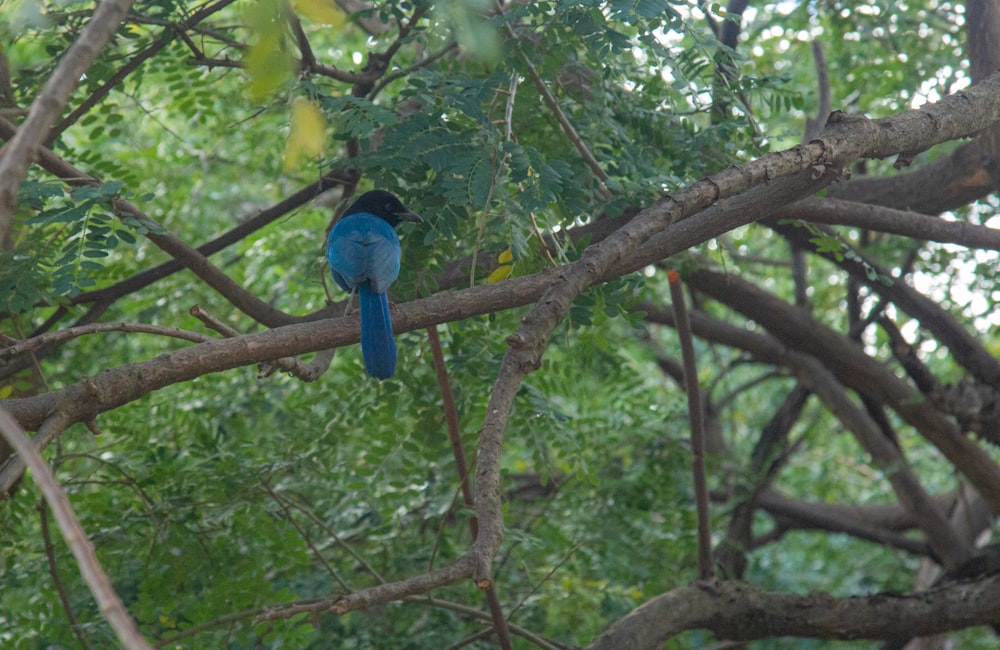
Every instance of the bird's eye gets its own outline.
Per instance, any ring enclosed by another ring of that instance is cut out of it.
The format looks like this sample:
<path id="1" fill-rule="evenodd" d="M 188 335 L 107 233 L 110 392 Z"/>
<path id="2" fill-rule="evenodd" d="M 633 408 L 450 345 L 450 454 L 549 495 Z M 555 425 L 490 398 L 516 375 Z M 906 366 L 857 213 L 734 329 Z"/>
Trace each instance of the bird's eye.
<path id="1" fill-rule="evenodd" d="M 386 203 L 384 207 L 386 211 L 390 213 L 394 212 L 393 207 L 391 203 Z"/>

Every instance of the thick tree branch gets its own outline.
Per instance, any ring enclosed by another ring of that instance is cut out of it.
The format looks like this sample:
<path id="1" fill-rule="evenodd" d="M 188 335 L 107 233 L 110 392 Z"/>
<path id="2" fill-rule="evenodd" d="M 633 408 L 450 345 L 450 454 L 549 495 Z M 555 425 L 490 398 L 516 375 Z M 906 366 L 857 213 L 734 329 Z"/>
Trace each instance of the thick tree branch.
<path id="1" fill-rule="evenodd" d="M 478 581 L 489 580 L 491 562 L 501 539 L 499 463 L 506 418 L 522 378 L 539 364 L 549 334 L 567 311 L 573 298 L 591 284 L 627 273 L 747 222 L 758 215 L 739 211 L 736 196 L 740 194 L 762 206 L 775 195 L 788 202 L 810 194 L 837 178 L 837 171 L 859 156 L 888 156 L 899 151 L 926 148 L 941 139 L 954 138 L 979 129 L 1000 117 L 1000 76 L 926 108 L 876 122 L 861 118 L 834 120 L 821 139 L 713 175 L 640 213 L 608 238 L 588 248 L 578 262 L 538 274 L 409 303 L 396 310 L 393 321 L 400 332 L 538 301 L 512 338 L 484 420 L 477 463 L 476 506 L 481 530 L 473 549 Z M 292 325 L 227 341 L 214 341 L 138 364 L 116 368 L 61 391 L 5 403 L 31 429 L 58 415 L 35 444 L 43 446 L 69 422 L 91 420 L 98 413 L 125 404 L 163 386 L 253 362 L 344 345 L 358 341 L 357 319 L 353 318 L 305 325 Z M 984 464 L 973 455 L 982 451 L 954 432 L 959 441 L 939 434 L 937 442 L 948 448 L 964 471 L 977 476 L 977 485 L 999 505 L 998 480 L 995 464 Z M 15 458 L 0 472 L 0 491 L 5 491 L 20 472 Z M 940 424 L 941 415 L 929 421 Z M 920 415 L 911 408 L 910 417 Z"/>
<path id="2" fill-rule="evenodd" d="M 981 132 L 969 135 L 977 137 L 975 141 L 960 147 L 952 153 L 911 172 L 895 176 L 877 177 L 859 177 L 831 190 L 829 196 L 853 201 L 930 214 L 936 214 L 961 207 L 995 192 L 1000 184 L 1000 126 L 985 126 Z M 968 56 L 970 61 L 973 83 L 979 83 L 1000 69 L 1000 41 L 996 40 L 1000 32 L 1000 6 L 993 0 L 969 0 L 965 22 Z"/>
<path id="3" fill-rule="evenodd" d="M 436 326 L 427 328 L 427 332 L 432 354 L 432 360 L 441 393 L 443 409 L 459 480 L 462 499 L 466 508 L 474 509 L 474 499 L 468 467 L 468 463 L 462 442 L 458 414 L 439 335 Z M 497 635 L 499 643 L 504 650 L 511 650 L 510 630 L 494 585 L 489 585 L 485 590 L 485 596 L 492 616 L 493 630 Z M 474 516 L 468 521 L 473 540 L 478 535 L 478 524 Z"/>
<path id="4" fill-rule="evenodd" d="M 766 489 L 758 496 L 757 505 L 783 527 L 788 529 L 819 530 L 850 535 L 859 539 L 925 556 L 930 554 L 928 543 L 902 533 L 895 521 L 906 522 L 902 530 L 915 527 L 917 523 L 908 509 L 896 506 L 858 506 L 798 500 L 786 496 L 772 489 Z M 937 510 L 946 511 L 955 501 L 953 493 L 939 497 L 933 497 Z"/>
<path id="5" fill-rule="evenodd" d="M 605 240 L 588 248 L 577 262 L 561 267 L 555 281 L 525 318 L 519 331 L 508 339 L 508 348 L 492 393 L 480 435 L 476 490 L 477 513 L 481 529 L 472 551 L 480 564 L 476 572 L 476 582 L 488 584 L 492 559 L 502 539 L 499 479 L 499 469 L 504 427 L 519 384 L 528 373 L 538 368 L 551 331 L 563 318 L 573 299 L 589 286 L 612 275 L 616 262 L 644 260 L 642 249 L 655 249 L 663 243 L 656 238 L 672 223 L 683 220 L 716 203 L 752 189 L 753 199 L 780 195 L 785 203 L 805 197 L 837 179 L 841 170 L 862 157 L 887 157 L 895 154 L 921 151 L 941 140 L 964 136 L 1000 120 L 1000 100 L 990 94 L 1000 88 L 1000 73 L 981 85 L 918 110 L 905 112 L 882 121 L 833 115 L 821 138 L 786 151 L 774 153 L 708 177 L 645 210 Z M 728 214 L 736 205 L 717 205 L 701 216 L 702 220 L 747 218 Z M 995 502 L 1000 509 L 1000 487 Z M 979 103 L 984 112 L 973 107 Z"/>
<path id="6" fill-rule="evenodd" d="M 835 598 L 825 594 L 798 595 L 768 592 L 740 582 L 723 582 L 713 591 L 694 586 L 679 588 L 648 601 L 614 624 L 587 648 L 591 650 L 643 650 L 663 647 L 664 641 L 684 631 L 698 629 L 710 630 L 720 639 L 743 641 L 783 636 L 848 640 L 890 640 L 937 633 L 993 623 L 1000 605 L 1000 576 L 991 576 L 977 582 L 958 582 L 931 591 L 904 595 L 888 593 L 864 597 Z"/>
<path id="7" fill-rule="evenodd" d="M 972 248 L 1000 250 L 1000 230 L 963 221 L 948 221 L 921 213 L 833 198 L 812 196 L 774 211 L 774 217 L 780 219 L 798 219 L 809 222 L 849 226 L 908 237 L 913 239 L 956 244 Z"/>
<path id="8" fill-rule="evenodd" d="M 776 339 L 773 346 L 764 346 L 759 339 L 756 355 L 765 354 L 768 361 L 787 367 L 794 359 L 789 349 L 797 350 L 818 360 L 845 386 L 867 395 L 897 412 L 901 417 L 941 451 L 970 480 L 989 502 L 995 512 L 1000 512 L 1000 467 L 975 443 L 963 435 L 954 421 L 938 411 L 916 391 L 875 359 L 868 357 L 860 347 L 833 330 L 815 321 L 795 307 L 737 277 L 705 269 L 695 269 L 685 277 L 690 285 L 752 319 L 768 330 Z M 808 377 L 800 377 L 809 386 Z"/>

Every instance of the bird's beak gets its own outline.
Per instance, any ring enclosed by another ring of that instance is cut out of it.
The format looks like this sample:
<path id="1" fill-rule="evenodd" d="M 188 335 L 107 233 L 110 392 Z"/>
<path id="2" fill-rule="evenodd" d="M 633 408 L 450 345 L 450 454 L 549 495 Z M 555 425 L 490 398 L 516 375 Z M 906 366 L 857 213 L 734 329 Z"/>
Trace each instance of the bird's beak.
<path id="1" fill-rule="evenodd" d="M 398 215 L 401 221 L 407 221 L 417 223 L 422 223 L 423 220 L 418 213 L 408 209 Z"/>

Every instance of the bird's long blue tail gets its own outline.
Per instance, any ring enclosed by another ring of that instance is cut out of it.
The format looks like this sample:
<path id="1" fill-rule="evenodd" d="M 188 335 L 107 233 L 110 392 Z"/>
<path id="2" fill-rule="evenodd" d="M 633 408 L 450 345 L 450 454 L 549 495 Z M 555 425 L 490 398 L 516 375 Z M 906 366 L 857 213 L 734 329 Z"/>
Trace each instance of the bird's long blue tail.
<path id="1" fill-rule="evenodd" d="M 358 287 L 361 316 L 361 345 L 364 364 L 367 373 L 374 378 L 381 380 L 394 376 L 397 356 L 397 350 L 393 335 L 387 293 L 373 293 L 366 283 Z"/>

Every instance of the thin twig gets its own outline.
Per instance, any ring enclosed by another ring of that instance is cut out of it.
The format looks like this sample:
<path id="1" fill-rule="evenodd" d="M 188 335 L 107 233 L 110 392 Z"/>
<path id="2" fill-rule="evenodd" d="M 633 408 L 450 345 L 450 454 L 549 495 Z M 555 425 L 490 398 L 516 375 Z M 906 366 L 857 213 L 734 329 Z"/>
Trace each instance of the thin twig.
<path id="1" fill-rule="evenodd" d="M 265 606 L 254 608 L 228 614 L 212 620 L 187 628 L 180 632 L 169 637 L 158 640 L 155 644 L 154 648 L 161 648 L 174 645 L 179 640 L 190 637 L 223 625 L 230 625 L 237 622 L 257 616 L 266 610 Z"/>
<path id="2" fill-rule="evenodd" d="M 402 68 L 384 76 L 372 89 L 368 94 L 368 98 L 372 99 L 391 82 L 406 76 L 417 70 L 426 67 L 444 56 L 458 47 L 458 42 L 452 41 L 442 49 L 409 66 Z"/>
<path id="3" fill-rule="evenodd" d="M 127 650 L 152 650 L 152 646 L 140 633 L 136 624 L 124 606 L 99 562 L 93 545 L 80 524 L 65 493 L 56 481 L 51 471 L 15 419 L 5 410 L 0 407 L 0 433 L 32 472 L 32 476 L 50 507 L 68 545 L 78 563 L 82 575 L 95 598 L 103 615 L 115 632 L 119 640 Z"/>
<path id="4" fill-rule="evenodd" d="M 89 650 L 91 647 L 86 637 L 80 628 L 64 585 L 60 575 L 56 561 L 55 551 L 48 524 L 48 508 L 43 500 L 38 507 L 41 531 L 45 552 L 53 582 L 69 623 L 70 627 L 81 645 L 85 650 Z"/>
<path id="5" fill-rule="evenodd" d="M 334 580 L 345 592 L 351 590 L 348 586 L 315 545 L 309 535 L 295 520 L 290 509 L 284 499 L 274 491 L 266 477 L 260 482 L 264 490 L 280 507 L 286 519 L 295 529 L 311 551 L 316 559 L 326 570 Z"/>
<path id="6" fill-rule="evenodd" d="M 691 436 L 692 465 L 697 517 L 698 575 L 700 581 L 710 581 L 714 579 L 714 567 L 712 556 L 709 499 L 705 474 L 704 455 L 705 437 L 701 395 L 698 378 L 690 323 L 688 319 L 680 277 L 676 271 L 672 270 L 668 274 L 670 292 L 676 320 L 676 328 L 681 349 L 688 406 Z"/>
<path id="7" fill-rule="evenodd" d="M 78 120 L 105 97 L 131 73 L 179 36 L 193 46 L 184 32 L 211 15 L 236 1 L 237 0 L 220 0 L 213 4 L 206 6 L 193 14 L 181 24 L 167 23 L 167 29 L 147 48 L 139 52 L 94 91 L 75 109 L 55 126 L 45 141 L 50 147 L 59 135 Z"/>
<path id="8" fill-rule="evenodd" d="M 447 426 L 460 481 L 462 494 L 466 507 L 474 509 L 474 496 L 469 480 L 468 464 L 461 439 L 458 414 L 448 376 L 440 339 L 436 326 L 427 328 L 435 371 L 441 391 Z M 503 650 L 513 650 L 507 621 L 495 589 L 495 584 L 491 584 L 484 590 L 493 621 L 493 629 Z M 478 524 L 474 515 L 469 522 L 474 540 L 478 533 Z"/>
<path id="9" fill-rule="evenodd" d="M 504 136 L 506 141 L 514 141 L 513 126 L 513 116 L 516 94 L 520 79 L 520 75 L 516 71 L 511 74 L 511 80 L 508 89 L 508 95 L 505 108 L 504 121 Z M 553 266 L 559 266 L 551 253 L 539 228 L 534 210 L 528 212 L 534 232 L 546 257 Z M 519 182 L 518 187 L 520 191 L 524 191 L 523 183 Z"/>
<path id="10" fill-rule="evenodd" d="M 433 364 L 441 392 L 443 408 L 449 437 L 460 480 L 461 491 L 465 505 L 470 508 L 474 506 L 474 499 L 469 478 L 469 471 L 461 439 L 458 415 L 453 393 L 448 376 L 439 335 L 436 326 L 427 328 L 428 338 L 431 347 Z M 474 516 L 471 520 L 473 539 L 477 533 L 475 520 Z"/>
<path id="11" fill-rule="evenodd" d="M 373 566 L 359 554 L 325 521 L 319 517 L 316 513 L 291 499 L 287 496 L 283 496 L 284 500 L 294 506 L 297 510 L 305 515 L 313 524 L 317 526 L 333 539 L 336 544 L 349 554 L 352 558 L 361 568 L 372 576 L 381 584 L 388 582 Z"/>
<path id="12" fill-rule="evenodd" d="M 490 621 L 490 614 L 465 605 L 432 597 L 417 596 L 404 598 L 405 602 L 429 604 L 434 607 L 449 610 L 467 617 L 485 621 Z M 522 637 L 544 650 L 559 650 L 566 646 L 558 645 L 528 630 L 515 625 L 509 625 L 512 633 Z M 492 630 L 485 630 L 486 633 L 492 633 Z"/>
<path id="13" fill-rule="evenodd" d="M 546 105 L 555 117 L 563 132 L 577 150 L 587 165 L 598 180 L 601 193 L 607 198 L 611 197 L 612 193 L 606 184 L 609 179 L 608 175 L 586 145 L 550 91 L 531 60 L 530 56 L 522 49 L 520 53 L 527 72 Z M 507 33 L 513 41 L 519 41 L 519 38 L 511 25 L 505 22 L 504 26 Z"/>
<path id="14" fill-rule="evenodd" d="M 39 335 L 26 340 L 16 341 L 8 347 L 0 348 L 0 359 L 11 359 L 36 350 L 44 346 L 67 341 L 90 334 L 110 332 L 142 333 L 180 339 L 196 343 L 206 342 L 215 339 L 213 337 L 172 327 L 167 327 L 141 323 L 119 321 L 107 323 L 93 323 L 69 328 Z"/>

